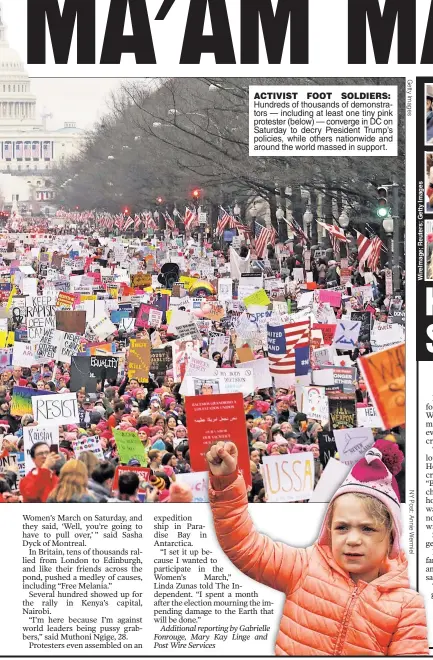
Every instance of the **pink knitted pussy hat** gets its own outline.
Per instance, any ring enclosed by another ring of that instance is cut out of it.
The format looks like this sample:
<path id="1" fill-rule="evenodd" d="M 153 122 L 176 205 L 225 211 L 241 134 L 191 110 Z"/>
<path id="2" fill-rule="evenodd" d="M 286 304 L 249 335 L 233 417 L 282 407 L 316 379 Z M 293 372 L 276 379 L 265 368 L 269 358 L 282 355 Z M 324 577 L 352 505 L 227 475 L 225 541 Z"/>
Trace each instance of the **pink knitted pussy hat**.
<path id="1" fill-rule="evenodd" d="M 400 470 L 404 456 L 400 449 L 393 443 L 383 440 L 379 440 L 375 444 L 353 468 L 345 480 L 335 493 L 328 506 L 338 497 L 347 493 L 363 493 L 379 500 L 387 507 L 393 522 L 393 545 L 389 557 L 394 558 L 398 556 L 401 550 L 400 543 L 402 531 L 400 498 L 398 486 L 395 476 Z M 319 545 L 330 545 L 328 526 L 329 507 L 321 527 L 318 541 Z"/>

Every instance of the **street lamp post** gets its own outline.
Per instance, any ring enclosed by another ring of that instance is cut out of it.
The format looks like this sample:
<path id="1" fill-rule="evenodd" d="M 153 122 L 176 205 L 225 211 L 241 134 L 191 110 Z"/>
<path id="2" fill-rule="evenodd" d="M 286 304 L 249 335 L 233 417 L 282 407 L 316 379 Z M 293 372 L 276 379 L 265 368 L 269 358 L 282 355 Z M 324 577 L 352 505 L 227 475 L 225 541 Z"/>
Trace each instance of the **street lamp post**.
<path id="1" fill-rule="evenodd" d="M 278 240 L 283 243 L 282 232 L 282 224 L 285 220 L 285 214 L 283 209 L 280 205 L 276 211 L 276 215 L 278 226 Z"/>
<path id="2" fill-rule="evenodd" d="M 392 254 L 393 256 L 392 243 L 392 239 L 395 228 L 394 221 L 392 217 L 388 217 L 383 220 L 382 225 L 386 235 L 387 239 L 388 261 L 387 263 L 388 267 L 392 267 L 394 271 L 393 262 Z M 396 283 L 394 277 L 393 273 L 393 283 L 395 288 Z M 395 244 L 394 246 L 394 254 L 395 252 Z M 398 290 L 397 288 L 393 290 Z"/>
<path id="3" fill-rule="evenodd" d="M 400 230 L 399 207 L 399 186 L 395 181 L 392 185 L 392 209 L 393 213 L 392 217 L 393 221 L 393 240 L 394 244 L 393 248 L 393 264 L 392 268 L 393 274 L 393 284 L 394 292 L 398 292 L 400 289 Z"/>
<path id="4" fill-rule="evenodd" d="M 303 221 L 306 227 L 307 231 L 307 235 L 310 240 L 311 240 L 311 225 L 313 221 L 313 214 L 311 211 L 309 206 L 307 206 L 306 210 L 303 217 Z"/>
<path id="5" fill-rule="evenodd" d="M 347 210 L 343 210 L 338 220 L 340 226 L 344 231 L 348 227 L 350 223 L 350 219 L 346 211 Z M 348 254 L 347 243 L 343 245 L 345 245 L 345 253 L 344 257 L 348 258 Z M 343 256 L 342 252 L 340 256 Z"/>

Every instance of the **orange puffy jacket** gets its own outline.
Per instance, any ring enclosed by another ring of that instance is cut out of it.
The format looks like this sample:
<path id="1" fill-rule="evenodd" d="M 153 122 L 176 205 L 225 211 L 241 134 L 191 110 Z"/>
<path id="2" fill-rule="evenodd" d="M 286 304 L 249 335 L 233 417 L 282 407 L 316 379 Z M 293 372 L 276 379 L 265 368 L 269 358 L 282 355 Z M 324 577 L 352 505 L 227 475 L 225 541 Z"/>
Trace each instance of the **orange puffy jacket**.
<path id="1" fill-rule="evenodd" d="M 429 655 L 425 611 L 422 597 L 409 587 L 406 558 L 402 551 L 398 559 L 389 561 L 389 571 L 370 583 L 359 580 L 356 585 L 347 573 L 340 568 L 333 559 L 329 546 L 316 544 L 306 549 L 294 548 L 283 543 L 275 542 L 255 530 L 248 512 L 248 505 L 244 479 L 239 475 L 234 482 L 231 474 L 226 477 L 212 477 L 209 493 L 217 537 L 222 548 L 234 565 L 247 575 L 259 582 L 285 593 L 286 597 L 275 649 L 275 655 L 302 656 L 306 655 L 351 656 L 367 655 L 376 656 Z"/>

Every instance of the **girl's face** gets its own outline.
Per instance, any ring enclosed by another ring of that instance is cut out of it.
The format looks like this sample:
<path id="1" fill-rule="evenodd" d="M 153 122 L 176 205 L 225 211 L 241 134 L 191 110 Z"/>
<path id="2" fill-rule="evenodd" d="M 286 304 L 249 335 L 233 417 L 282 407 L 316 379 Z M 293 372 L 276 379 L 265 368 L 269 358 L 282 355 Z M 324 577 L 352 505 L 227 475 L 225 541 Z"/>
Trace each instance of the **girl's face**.
<path id="1" fill-rule="evenodd" d="M 257 450 L 255 450 L 250 453 L 250 460 L 254 462 L 257 466 L 260 462 L 260 452 Z"/>
<path id="2" fill-rule="evenodd" d="M 144 430 L 140 430 L 139 428 L 138 435 L 143 444 L 145 444 L 148 442 L 148 438 L 147 434 Z"/>
<path id="3" fill-rule="evenodd" d="M 163 428 L 164 428 L 164 419 L 159 419 L 155 422 L 155 426 L 157 426 Z"/>
<path id="4" fill-rule="evenodd" d="M 170 417 L 167 421 L 167 425 L 169 429 L 175 429 L 177 425 L 176 422 L 176 420 L 172 417 Z"/>
<path id="5" fill-rule="evenodd" d="M 185 438 L 186 436 L 186 429 L 180 429 L 180 428 L 176 430 L 176 437 L 179 438 Z"/>
<path id="6" fill-rule="evenodd" d="M 337 498 L 335 502 L 331 527 L 331 547 L 333 558 L 342 569 L 348 572 L 354 581 L 362 580 L 368 583 L 377 578 L 390 550 L 390 533 L 375 521 L 368 512 L 363 500 L 350 493 L 348 493 Z"/>

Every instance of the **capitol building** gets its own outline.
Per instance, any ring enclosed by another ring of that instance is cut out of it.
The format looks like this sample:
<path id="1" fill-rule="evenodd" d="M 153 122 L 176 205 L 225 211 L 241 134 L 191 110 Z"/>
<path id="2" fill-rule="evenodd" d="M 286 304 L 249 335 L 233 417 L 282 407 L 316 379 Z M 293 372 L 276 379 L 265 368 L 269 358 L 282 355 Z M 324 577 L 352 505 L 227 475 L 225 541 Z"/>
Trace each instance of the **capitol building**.
<path id="1" fill-rule="evenodd" d="M 10 47 L 7 38 L 7 29 L 4 23 L 2 9 L 0 4 L 0 210 L 6 210 L 17 206 L 24 213 L 35 213 L 51 211 L 55 201 L 50 178 L 50 171 L 78 152 L 84 137 L 84 131 L 76 127 L 75 122 L 66 122 L 64 126 L 57 130 L 46 130 L 46 120 L 50 115 L 42 116 L 39 122 L 36 110 L 37 98 L 31 91 L 31 82 L 18 53 Z"/>

